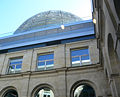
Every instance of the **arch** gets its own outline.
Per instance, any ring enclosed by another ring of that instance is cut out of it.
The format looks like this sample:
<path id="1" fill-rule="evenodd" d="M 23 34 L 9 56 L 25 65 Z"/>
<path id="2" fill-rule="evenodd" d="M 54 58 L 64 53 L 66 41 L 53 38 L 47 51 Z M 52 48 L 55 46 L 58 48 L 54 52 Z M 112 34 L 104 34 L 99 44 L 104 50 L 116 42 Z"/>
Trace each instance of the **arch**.
<path id="1" fill-rule="evenodd" d="M 93 93 L 93 97 L 96 97 L 96 92 L 97 90 L 95 84 L 90 81 L 84 80 L 80 81 L 78 81 L 73 84 L 70 91 L 70 97 L 86 97 L 88 96 L 84 95 L 83 91 L 89 88 L 89 89 L 93 91 L 90 91 Z M 76 93 L 75 93 L 78 89 L 82 92 L 79 92 L 79 96 L 75 96 Z M 91 95 L 90 97 L 92 97 Z M 81 89 L 80 90 L 80 88 L 81 88 Z"/>
<path id="2" fill-rule="evenodd" d="M 18 93 L 16 88 L 12 86 L 9 86 L 5 88 L 0 92 L 0 97 L 7 97 L 11 96 L 14 97 L 18 97 Z"/>
<path id="3" fill-rule="evenodd" d="M 120 19 L 120 0 L 114 0 L 114 3 L 115 9 L 119 19 Z"/>
<path id="4" fill-rule="evenodd" d="M 118 64 L 119 61 L 117 59 L 117 55 L 114 49 L 114 42 L 111 34 L 109 32 L 108 37 L 107 43 L 108 41 L 107 45 L 108 43 L 108 53 L 109 57 L 110 67 L 112 73 L 119 73 L 116 71 L 119 71 Z"/>
<path id="5" fill-rule="evenodd" d="M 54 90 L 52 86 L 48 84 L 39 84 L 41 85 L 37 85 L 33 90 L 31 94 L 31 97 L 37 97 L 37 94 L 42 90 L 47 90 L 51 92 L 53 96 L 47 96 L 50 97 L 55 97 L 55 95 Z"/>

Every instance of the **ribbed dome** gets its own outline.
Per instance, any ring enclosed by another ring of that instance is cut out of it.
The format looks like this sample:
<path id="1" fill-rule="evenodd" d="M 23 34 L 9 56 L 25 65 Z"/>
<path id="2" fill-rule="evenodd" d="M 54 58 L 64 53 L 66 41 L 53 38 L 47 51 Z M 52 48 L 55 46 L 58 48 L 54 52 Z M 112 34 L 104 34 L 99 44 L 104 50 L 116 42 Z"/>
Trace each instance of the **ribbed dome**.
<path id="1" fill-rule="evenodd" d="M 15 33 L 21 33 L 27 31 L 38 29 L 45 28 L 52 26 L 58 25 L 65 24 L 73 22 L 76 22 L 82 20 L 82 19 L 70 13 L 62 11 L 45 11 L 47 12 L 42 12 L 32 17 L 27 20 L 13 33 L 17 34 Z"/>

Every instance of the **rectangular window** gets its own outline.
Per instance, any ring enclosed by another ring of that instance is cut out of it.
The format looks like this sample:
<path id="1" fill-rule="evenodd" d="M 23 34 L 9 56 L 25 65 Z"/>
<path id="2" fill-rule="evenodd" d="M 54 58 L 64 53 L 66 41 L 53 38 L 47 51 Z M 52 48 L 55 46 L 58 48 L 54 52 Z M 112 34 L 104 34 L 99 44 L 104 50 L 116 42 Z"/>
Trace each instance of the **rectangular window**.
<path id="1" fill-rule="evenodd" d="M 71 50 L 71 54 L 72 66 L 78 66 L 87 65 L 91 63 L 90 60 L 89 53 L 88 49 L 78 49 L 80 50 L 76 49 L 78 50 Z"/>
<path id="2" fill-rule="evenodd" d="M 44 55 L 39 55 L 38 58 L 37 69 L 40 70 L 48 70 L 53 69 L 54 65 L 54 54 L 46 54 Z"/>
<path id="3" fill-rule="evenodd" d="M 16 58 L 14 59 L 10 59 L 9 64 L 8 73 L 17 73 L 21 72 L 22 64 L 22 62 L 23 58 Z"/>

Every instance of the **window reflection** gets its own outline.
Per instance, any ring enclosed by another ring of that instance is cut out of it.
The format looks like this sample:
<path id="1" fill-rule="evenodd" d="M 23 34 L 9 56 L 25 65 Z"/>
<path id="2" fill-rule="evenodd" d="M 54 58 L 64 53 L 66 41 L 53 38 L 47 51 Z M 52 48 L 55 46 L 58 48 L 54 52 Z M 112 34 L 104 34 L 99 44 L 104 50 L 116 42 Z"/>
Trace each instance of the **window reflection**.
<path id="1" fill-rule="evenodd" d="M 53 69 L 54 65 L 54 54 L 47 54 L 43 55 L 39 55 L 38 57 L 38 61 L 37 68 L 39 70 L 48 70 Z"/>
<path id="2" fill-rule="evenodd" d="M 22 62 L 23 58 L 13 58 L 15 59 L 10 59 L 9 64 L 8 73 L 19 73 L 21 70 L 22 66 Z"/>
<path id="3" fill-rule="evenodd" d="M 39 90 L 35 97 L 54 97 L 54 94 L 52 90 L 48 88 L 43 88 Z"/>
<path id="4" fill-rule="evenodd" d="M 3 97 L 18 97 L 17 91 L 13 90 L 8 90 Z"/>
<path id="5" fill-rule="evenodd" d="M 74 92 L 74 97 L 95 97 L 95 93 L 93 88 L 91 86 L 87 85 L 81 85 L 77 87 Z"/>
<path id="6" fill-rule="evenodd" d="M 79 50 L 72 50 L 71 53 L 72 62 L 72 66 L 77 66 L 86 65 L 90 64 L 90 59 L 88 49 L 83 49 Z"/>

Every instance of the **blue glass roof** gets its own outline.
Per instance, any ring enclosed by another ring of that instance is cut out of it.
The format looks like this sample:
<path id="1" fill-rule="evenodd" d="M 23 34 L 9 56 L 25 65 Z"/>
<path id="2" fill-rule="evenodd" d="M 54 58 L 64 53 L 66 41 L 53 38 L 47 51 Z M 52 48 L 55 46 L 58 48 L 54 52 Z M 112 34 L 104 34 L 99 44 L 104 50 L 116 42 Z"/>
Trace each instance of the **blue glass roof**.
<path id="1" fill-rule="evenodd" d="M 60 40 L 68 39 L 76 37 L 80 37 L 94 34 L 94 23 L 93 25 L 92 20 L 84 20 L 86 21 L 74 22 L 76 23 L 67 24 L 65 25 L 65 29 L 61 29 L 60 26 L 49 27 L 47 28 L 33 30 L 22 33 L 14 34 L 9 36 L 3 37 L 0 38 L 0 50 L 8 49 L 13 48 L 25 46 L 37 44 L 42 43 L 53 41 Z"/>

